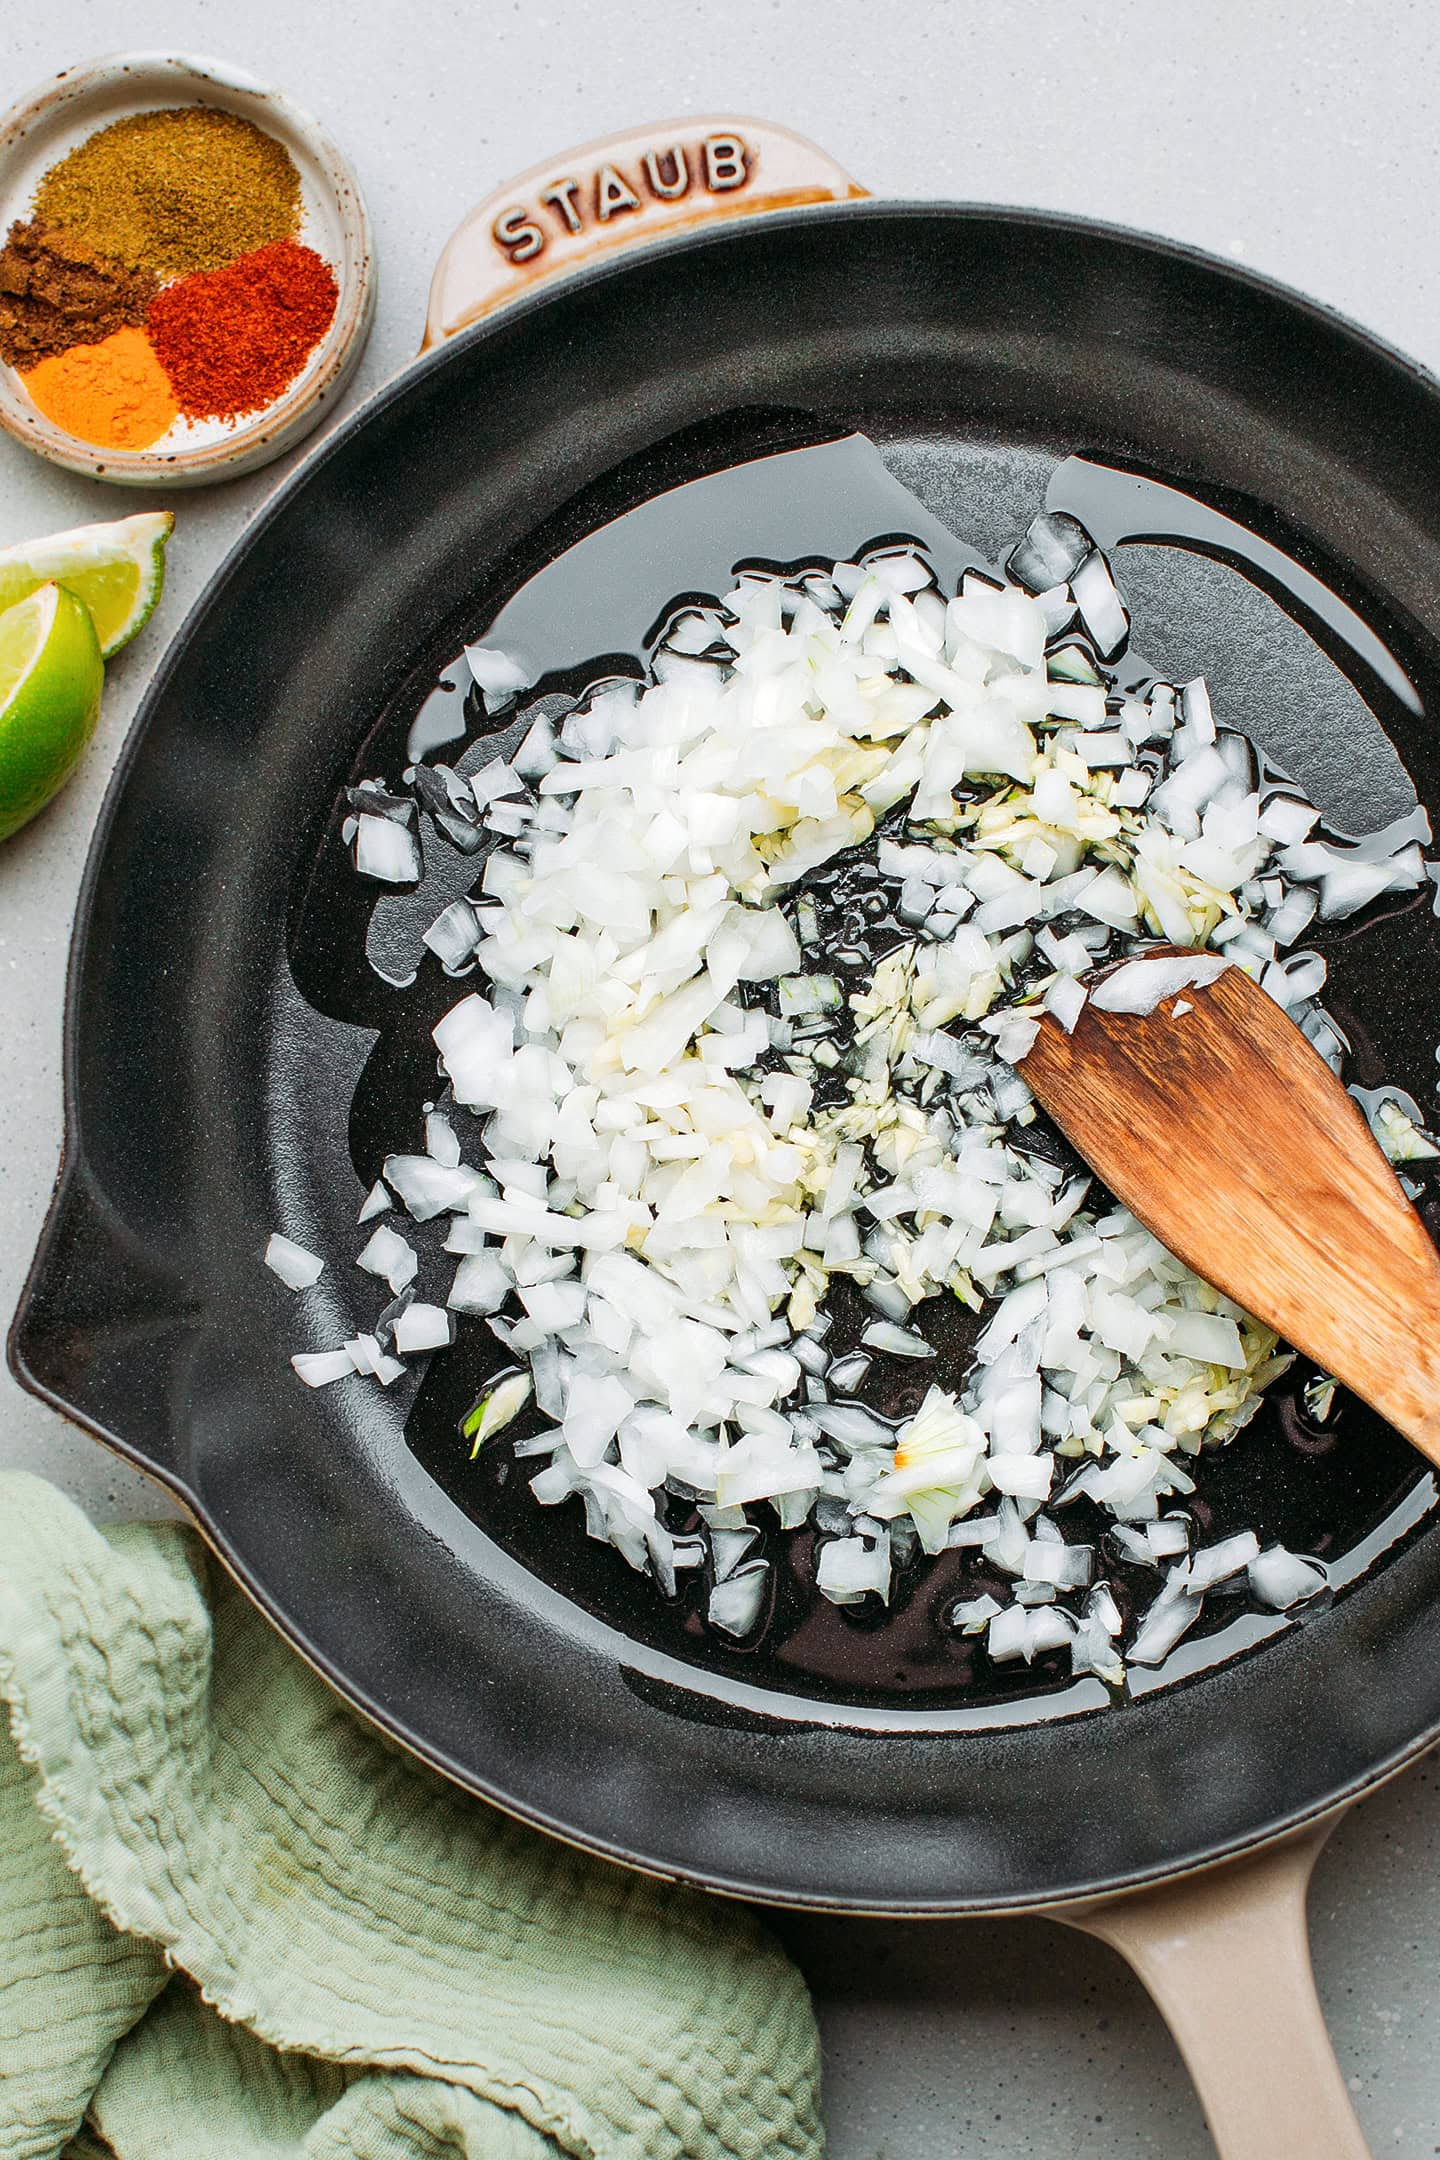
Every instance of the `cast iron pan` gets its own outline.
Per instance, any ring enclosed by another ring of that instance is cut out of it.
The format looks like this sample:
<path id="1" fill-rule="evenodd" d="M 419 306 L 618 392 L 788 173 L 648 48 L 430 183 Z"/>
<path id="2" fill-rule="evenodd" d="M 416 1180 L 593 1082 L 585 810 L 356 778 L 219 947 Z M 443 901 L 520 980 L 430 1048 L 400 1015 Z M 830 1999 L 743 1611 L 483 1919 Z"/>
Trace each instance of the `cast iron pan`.
<path id="1" fill-rule="evenodd" d="M 257 1262 L 270 1228 L 343 1252 L 374 1160 L 351 1107 L 374 1040 L 339 884 L 328 910 L 337 793 L 359 774 L 398 770 L 407 725 L 438 672 L 523 578 L 575 538 L 665 487 L 757 454 L 863 429 L 938 513 L 993 547 L 1037 509 L 1056 463 L 1076 451 L 1180 487 L 1271 541 L 1355 607 L 1398 657 L 1425 709 L 1385 714 L 1420 796 L 1440 801 L 1440 759 L 1427 711 L 1440 702 L 1440 400 L 1432 383 L 1358 331 L 1274 286 L 1176 247 L 1072 220 L 971 207 L 852 204 L 729 222 L 585 268 L 447 341 L 332 435 L 249 530 L 175 640 L 149 694 L 107 804 L 84 887 L 69 984 L 65 1170 L 9 1346 L 19 1379 L 171 1488 L 239 1579 L 316 1667 L 383 1728 L 461 1783 L 561 1836 L 654 1871 L 771 1900 L 881 1913 L 1024 1909 L 1139 1884 L 1246 1849 L 1372 1785 L 1440 1734 L 1440 1545 L 1427 1472 L 1354 1405 L 1335 1443 L 1280 1426 L 1253 1434 L 1224 1504 L 1284 1536 L 1390 1542 L 1324 1614 L 1112 1710 L 1041 1672 L 989 1690 L 903 1641 L 854 1630 L 808 1660 L 719 1649 L 668 1616 L 649 1587 L 555 1512 L 510 1506 L 503 1484 L 464 1481 L 448 1402 L 347 1386 L 311 1395 L 291 1375 L 298 1309 Z M 1433 921 L 1425 904 L 1386 924 L 1337 988 L 1374 1074 L 1430 1091 L 1440 1006 Z M 1282 630 L 1252 623 L 1256 586 L 1227 569 L 1210 590 L 1178 582 L 1202 664 L 1239 635 L 1275 656 Z M 1344 695 L 1314 698 L 1321 773 L 1343 789 L 1365 716 L 1312 622 L 1304 640 Z M 1151 549 L 1125 572 L 1167 621 L 1166 551 Z M 333 1268 L 322 1285 L 317 1340 L 354 1326 Z"/>

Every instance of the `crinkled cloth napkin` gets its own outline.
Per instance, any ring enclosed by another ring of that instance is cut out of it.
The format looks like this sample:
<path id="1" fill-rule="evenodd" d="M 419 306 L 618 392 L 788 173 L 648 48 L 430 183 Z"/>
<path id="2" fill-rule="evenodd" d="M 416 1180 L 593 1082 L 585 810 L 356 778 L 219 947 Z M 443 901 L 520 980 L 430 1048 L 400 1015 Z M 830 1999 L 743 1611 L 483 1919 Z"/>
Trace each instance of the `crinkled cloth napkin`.
<path id="1" fill-rule="evenodd" d="M 12 1738 L 0 1727 L 0 2153 L 8 2160 L 491 2160 L 809 2160 L 820 2153 L 817 2052 L 811 2009 L 798 1975 L 750 1914 L 582 1857 L 460 1794 L 363 1725 L 289 1649 L 178 1525 L 97 1529 L 42 1480 L 0 1475 L 0 1677 Z"/>

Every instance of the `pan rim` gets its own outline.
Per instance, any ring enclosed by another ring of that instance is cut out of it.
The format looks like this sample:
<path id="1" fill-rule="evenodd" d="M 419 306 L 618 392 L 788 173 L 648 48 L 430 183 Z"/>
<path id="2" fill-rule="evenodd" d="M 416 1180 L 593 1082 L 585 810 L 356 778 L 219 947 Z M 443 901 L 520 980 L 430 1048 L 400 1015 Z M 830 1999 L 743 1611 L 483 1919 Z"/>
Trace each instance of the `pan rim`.
<path id="1" fill-rule="evenodd" d="M 81 881 L 67 966 L 63 1052 L 64 1144 L 60 1173 L 7 1340 L 8 1360 L 20 1384 L 150 1476 L 176 1499 L 234 1580 L 339 1695 L 420 1761 L 507 1813 L 567 1843 L 664 1880 L 684 1881 L 726 1895 L 808 1910 L 918 1918 L 1046 1911 L 1185 1875 L 1268 1844 L 1377 1787 L 1440 1740 L 1440 1719 L 1325 1796 L 1197 1850 L 1177 1863 L 1154 1864 L 1044 1896 L 830 1899 L 715 1870 L 660 1866 L 614 1839 L 584 1833 L 501 1791 L 408 1728 L 403 1719 L 379 1707 L 284 1614 L 227 1540 L 186 1480 L 70 1404 L 28 1367 L 19 1337 L 35 1288 L 44 1270 L 67 1194 L 84 1169 L 78 1107 L 78 1041 L 82 1023 L 80 985 L 112 827 L 156 710 L 202 623 L 296 495 L 376 417 L 454 355 L 493 338 L 573 292 L 623 277 L 631 267 L 753 238 L 757 225 L 683 234 L 626 258 L 595 265 L 536 292 L 406 365 L 343 420 L 273 489 L 189 608 L 156 667 L 106 790 Z M 918 201 L 826 205 L 767 215 L 761 228 L 790 229 L 818 221 L 899 222 L 915 218 L 1075 233 L 1199 269 L 1267 297 L 1344 336 L 1436 399 L 1438 378 L 1355 321 L 1276 280 L 1183 243 L 1090 218 L 984 204 Z"/>
<path id="2" fill-rule="evenodd" d="M 414 1761 L 507 1816 L 564 1844 L 660 1882 L 689 1886 L 729 1899 L 796 1911 L 899 1920 L 1044 1916 L 1186 1879 L 1225 1862 L 1252 1855 L 1338 1813 L 1380 1788 L 1440 1744 L 1439 1722 L 1320 1799 L 1267 1820 L 1249 1832 L 1198 1847 L 1179 1861 L 1122 1871 L 1055 1893 L 994 1898 L 829 1898 L 716 1871 L 665 1866 L 616 1840 L 587 1835 L 539 1806 L 524 1805 L 412 1731 L 402 1720 L 373 1702 L 360 1684 L 340 1678 L 333 1663 L 282 1610 L 231 1546 L 197 1495 L 100 1423 L 75 1411 L 24 1366 L 11 1342 L 11 1366 L 27 1390 L 158 1485 L 182 1507 L 187 1522 L 234 1583 L 313 1672 L 355 1713 L 398 1745 Z M 67 1178 L 63 1168 L 56 1194 Z"/>

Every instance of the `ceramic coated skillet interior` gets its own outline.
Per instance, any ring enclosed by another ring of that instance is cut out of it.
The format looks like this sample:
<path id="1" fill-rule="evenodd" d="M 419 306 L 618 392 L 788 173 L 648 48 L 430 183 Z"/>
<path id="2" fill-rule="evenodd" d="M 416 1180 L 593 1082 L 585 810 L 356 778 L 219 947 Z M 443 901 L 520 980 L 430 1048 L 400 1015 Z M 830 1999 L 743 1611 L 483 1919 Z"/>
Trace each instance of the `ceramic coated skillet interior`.
<path id="1" fill-rule="evenodd" d="M 372 1044 L 344 899 L 317 908 L 345 779 L 400 766 L 406 725 L 437 670 L 522 579 L 573 539 L 661 488 L 766 450 L 864 428 L 934 509 L 991 549 L 1036 509 L 1056 461 L 1077 450 L 1158 476 L 1239 517 L 1341 592 L 1389 642 L 1432 710 L 1440 700 L 1440 402 L 1433 386 L 1352 329 L 1268 286 L 1180 250 L 1076 223 L 982 210 L 873 206 L 789 215 L 679 241 L 510 309 L 412 370 L 324 447 L 251 530 L 178 637 L 147 701 L 91 861 L 70 984 L 66 1175 L 11 1345 L 20 1376 L 174 1489 L 232 1568 L 310 1659 L 376 1721 L 465 1784 L 566 1837 L 656 1870 L 778 1900 L 863 1910 L 956 1911 L 1032 1905 L 1145 1879 L 1244 1847 L 1373 1780 L 1440 1732 L 1440 1543 L 1421 1470 L 1357 1410 L 1319 1472 L 1278 1432 L 1255 1438 L 1235 1501 L 1283 1530 L 1334 1505 L 1356 1536 L 1409 1497 L 1415 1522 L 1326 1612 L 1250 1651 L 1109 1711 L 1039 1672 L 987 1702 L 909 1672 L 900 1686 L 863 1633 L 829 1673 L 711 1648 L 657 1613 L 651 1589 L 548 1515 L 487 1502 L 456 1475 L 437 1406 L 350 1386 L 312 1396 L 289 1373 L 296 1310 L 256 1261 L 270 1227 L 343 1251 L 369 1161 L 351 1162 L 350 1105 Z M 1415 1089 L 1440 1027 L 1431 917 L 1421 906 L 1368 947 L 1346 995 L 1364 1055 Z M 1173 551 L 1149 549 L 1125 573 L 1150 599 L 1160 658 L 1193 671 L 1229 639 L 1285 661 L 1282 630 L 1253 616 L 1254 588 L 1199 556 L 1172 590 Z M 1366 747 L 1355 705 L 1317 695 L 1299 722 L 1323 779 L 1341 791 Z M 1386 720 L 1423 797 L 1440 797 L 1431 721 L 1399 710 Z M 1165 653 L 1183 597 L 1194 654 Z M 332 1331 L 354 1325 L 336 1289 Z"/>

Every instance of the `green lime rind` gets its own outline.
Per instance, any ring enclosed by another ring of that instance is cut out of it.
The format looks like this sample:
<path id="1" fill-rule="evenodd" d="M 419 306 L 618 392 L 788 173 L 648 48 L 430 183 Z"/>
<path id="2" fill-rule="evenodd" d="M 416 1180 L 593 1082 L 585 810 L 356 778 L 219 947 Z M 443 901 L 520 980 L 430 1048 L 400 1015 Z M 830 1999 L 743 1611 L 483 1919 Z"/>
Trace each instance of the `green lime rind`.
<path id="1" fill-rule="evenodd" d="M 0 550 L 0 610 L 8 609 L 48 582 L 58 583 L 87 605 L 94 622 L 103 659 L 109 660 L 138 634 L 153 613 L 164 583 L 166 545 L 174 526 L 173 512 L 143 512 L 121 520 L 79 527 Z"/>
<path id="2" fill-rule="evenodd" d="M 51 801 L 69 778 L 93 735 L 99 711 L 104 669 L 99 642 L 87 607 L 70 591 L 51 580 L 0 614 L 0 842 L 10 837 Z"/>

